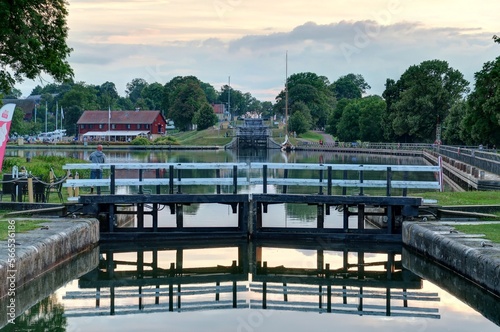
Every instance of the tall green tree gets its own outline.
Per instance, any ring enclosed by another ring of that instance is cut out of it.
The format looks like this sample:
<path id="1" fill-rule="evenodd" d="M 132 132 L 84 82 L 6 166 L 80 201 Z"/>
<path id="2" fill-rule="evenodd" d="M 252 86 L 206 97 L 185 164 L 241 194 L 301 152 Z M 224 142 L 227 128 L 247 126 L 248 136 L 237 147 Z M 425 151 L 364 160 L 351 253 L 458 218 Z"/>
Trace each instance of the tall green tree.
<path id="1" fill-rule="evenodd" d="M 204 92 L 197 81 L 189 80 L 178 85 L 173 95 L 175 96 L 171 107 L 169 110 L 168 117 L 174 121 L 176 128 L 182 131 L 191 130 L 195 113 L 204 106 L 207 102 Z"/>
<path id="2" fill-rule="evenodd" d="M 443 123 L 442 130 L 442 136 L 444 144 L 451 145 L 460 145 L 465 143 L 471 141 L 470 133 L 469 130 L 464 130 L 463 125 L 463 120 L 467 113 L 468 106 L 465 99 L 454 104 L 450 110 L 450 111 Z"/>
<path id="3" fill-rule="evenodd" d="M 333 110 L 330 114 L 328 118 L 327 123 L 326 132 L 330 134 L 334 137 L 338 135 L 338 132 L 337 127 L 341 117 L 345 108 L 351 101 L 352 100 L 344 98 L 339 100 L 338 100 Z"/>
<path id="4" fill-rule="evenodd" d="M 131 82 L 127 83 L 126 88 L 126 93 L 131 102 L 135 104 L 140 97 L 141 99 L 141 94 L 143 89 L 148 85 L 147 81 L 141 78 L 136 78 L 131 81 Z"/>
<path id="5" fill-rule="evenodd" d="M 155 82 L 144 87 L 141 93 L 141 96 L 144 100 L 147 106 L 147 109 L 152 110 L 162 110 L 162 104 L 164 92 L 164 87 L 162 84 Z"/>
<path id="6" fill-rule="evenodd" d="M 384 117 L 386 127 L 385 133 L 386 137 L 393 137 L 400 142 L 433 142 L 436 138 L 436 131 L 437 123 L 444 120 L 453 105 L 461 100 L 468 91 L 468 83 L 460 72 L 450 67 L 446 61 L 437 60 L 423 61 L 420 65 L 410 66 L 402 75 L 398 81 L 387 80 L 386 87 L 383 96 L 387 103 L 386 113 Z"/>
<path id="7" fill-rule="evenodd" d="M 369 84 L 365 81 L 362 75 L 350 73 L 344 76 L 342 76 L 334 82 L 332 83 L 331 88 L 335 95 L 338 100 L 343 98 L 350 99 L 356 99 L 361 98 L 366 91 L 371 88 Z"/>
<path id="8" fill-rule="evenodd" d="M 316 73 L 307 72 L 303 73 L 296 73 L 287 78 L 288 100 L 288 110 L 295 103 L 300 101 L 305 103 L 311 112 L 312 120 L 312 127 L 322 128 L 326 127 L 328 117 L 333 110 L 335 105 L 335 96 L 329 87 L 330 83 L 325 76 L 318 76 Z M 275 109 L 275 113 L 285 115 L 286 90 L 282 90 L 276 98 Z"/>
<path id="9" fill-rule="evenodd" d="M 484 64 L 482 70 L 475 74 L 475 87 L 472 93 L 469 95 L 468 102 L 469 107 L 463 121 L 464 130 L 467 130 L 470 135 L 469 144 L 488 144 L 500 146 L 500 56 L 493 61 L 489 61 Z M 496 36 L 492 37 L 496 43 L 500 43 L 500 38 Z"/>
<path id="10" fill-rule="evenodd" d="M 379 96 L 367 96 L 369 97 L 362 98 L 355 101 L 359 109 L 359 139 L 363 141 L 372 142 L 380 142 L 384 141 L 382 125 L 383 114 L 384 114 L 386 107 L 385 101 Z"/>
<path id="11" fill-rule="evenodd" d="M 346 142 L 355 141 L 359 139 L 359 110 L 358 106 L 356 102 L 351 102 L 346 106 L 344 110 L 337 126 L 338 140 Z"/>
<path id="12" fill-rule="evenodd" d="M 197 126 L 198 131 L 206 129 L 216 124 L 218 120 L 217 116 L 214 112 L 213 108 L 208 102 L 204 102 L 199 110 L 195 113 L 193 121 Z"/>
<path id="13" fill-rule="evenodd" d="M 176 76 L 164 85 L 164 93 L 162 101 L 162 109 L 168 111 L 170 110 L 175 100 L 178 87 L 189 82 L 192 82 L 200 86 L 201 83 L 196 76 Z"/>
<path id="14" fill-rule="evenodd" d="M 99 106 L 99 109 L 104 110 L 109 108 L 114 109 L 116 108 L 115 103 L 120 97 L 117 91 L 115 84 L 108 81 L 97 87 L 97 102 Z"/>
<path id="15" fill-rule="evenodd" d="M 301 134 L 307 132 L 311 127 L 312 122 L 312 118 L 311 113 L 307 105 L 303 101 L 299 101 L 294 103 L 291 110 L 291 115 L 289 121 L 288 130 L 291 132 L 296 132 L 297 134 Z"/>
<path id="16" fill-rule="evenodd" d="M 68 30 L 66 18 L 68 14 L 66 7 L 67 3 L 65 0 L 36 0 L 34 1 L 1 1 L 0 6 L 0 17 L 2 21 L 0 25 L 0 91 L 8 94 L 16 81 L 21 83 L 24 78 L 33 79 L 43 73 L 47 73 L 58 81 L 63 81 L 72 77 L 74 73 L 66 59 L 72 50 L 66 43 Z"/>

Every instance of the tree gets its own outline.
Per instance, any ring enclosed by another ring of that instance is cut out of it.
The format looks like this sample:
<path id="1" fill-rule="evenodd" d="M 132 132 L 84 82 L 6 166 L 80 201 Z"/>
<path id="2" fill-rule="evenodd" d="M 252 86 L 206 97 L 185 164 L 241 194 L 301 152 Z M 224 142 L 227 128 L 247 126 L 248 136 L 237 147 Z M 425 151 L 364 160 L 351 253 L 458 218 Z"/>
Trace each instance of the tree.
<path id="1" fill-rule="evenodd" d="M 469 107 L 463 120 L 462 126 L 470 135 L 470 139 L 468 143 L 490 144 L 500 146 L 500 56 L 493 61 L 486 62 L 480 72 L 475 73 L 475 87 L 473 92 L 469 95 L 468 102 Z M 495 42 L 500 43 L 500 38 L 493 36 Z"/>
<path id="2" fill-rule="evenodd" d="M 164 92 L 162 102 L 162 109 L 168 111 L 170 110 L 173 104 L 176 97 L 176 93 L 177 89 L 180 85 L 185 84 L 189 82 L 193 82 L 199 85 L 202 83 L 194 76 L 176 76 L 164 85 Z"/>
<path id="3" fill-rule="evenodd" d="M 99 107 L 101 110 L 110 108 L 115 109 L 115 102 L 120 98 L 117 91 L 115 84 L 111 82 L 107 81 L 97 88 L 97 100 Z"/>
<path id="4" fill-rule="evenodd" d="M 169 111 L 168 115 L 174 122 L 176 127 L 183 131 L 190 130 L 193 122 L 193 118 L 195 114 L 207 101 L 204 93 L 200 86 L 198 81 L 189 80 L 184 83 L 179 84 L 173 94 L 175 97 L 172 105 Z"/>
<path id="5" fill-rule="evenodd" d="M 15 133 L 19 135 L 23 135 L 28 134 L 27 124 L 24 120 L 24 113 L 21 109 L 16 107 L 11 121 L 10 133 L 14 134 Z"/>
<path id="6" fill-rule="evenodd" d="M 0 81 L 0 91 L 8 94 L 16 81 L 21 83 L 25 78 L 34 79 L 42 73 L 47 73 L 57 81 L 63 81 L 72 77 L 73 73 L 69 63 L 65 60 L 72 50 L 66 43 L 68 32 L 66 17 L 68 13 L 66 6 L 67 2 L 63 0 L 39 0 L 37 1 L 3 1 L 0 7 L 0 16 L 2 20 L 0 27 Z"/>
<path id="7" fill-rule="evenodd" d="M 359 111 L 357 107 L 357 103 L 351 102 L 346 106 L 344 110 L 337 126 L 338 136 L 338 140 L 346 142 L 354 141 L 359 139 Z"/>
<path id="8" fill-rule="evenodd" d="M 295 131 L 298 135 L 307 132 L 311 127 L 312 119 L 310 110 L 304 102 L 299 101 L 293 104 L 291 111 L 291 116 L 290 116 L 288 129 L 291 131 Z"/>
<path id="9" fill-rule="evenodd" d="M 345 108 L 350 102 L 351 100 L 344 98 L 342 99 L 341 99 L 336 103 L 335 107 L 328 117 L 327 123 L 326 132 L 332 135 L 333 136 L 337 136 L 338 134 L 337 127 L 341 117 Z"/>
<path id="10" fill-rule="evenodd" d="M 452 106 L 448 115 L 443 123 L 442 134 L 443 139 L 445 144 L 452 145 L 460 145 L 465 143 L 471 141 L 470 133 L 468 130 L 464 130 L 462 121 L 467 113 L 468 106 L 465 99 L 458 102 Z"/>
<path id="11" fill-rule="evenodd" d="M 15 88 L 12 88 L 9 94 L 5 94 L 3 98 L 8 99 L 19 99 L 17 98 L 21 97 L 22 93 L 21 91 Z"/>
<path id="12" fill-rule="evenodd" d="M 195 113 L 193 121 L 197 126 L 198 131 L 206 129 L 216 124 L 218 120 L 217 116 L 214 112 L 213 107 L 207 102 L 202 105 L 200 109 Z"/>
<path id="13" fill-rule="evenodd" d="M 350 99 L 356 99 L 361 98 L 366 91 L 371 88 L 369 84 L 365 81 L 362 75 L 356 75 L 351 73 L 347 75 L 342 76 L 333 83 L 332 82 L 331 88 L 335 95 L 338 100 L 343 98 Z"/>
<path id="14" fill-rule="evenodd" d="M 325 128 L 328 117 L 333 110 L 335 105 L 335 98 L 332 91 L 329 88 L 330 83 L 325 76 L 319 76 L 314 73 L 307 72 L 294 74 L 287 79 L 287 83 L 289 108 L 296 102 L 301 101 L 305 103 L 311 112 L 312 120 L 312 127 Z M 285 111 L 286 92 L 284 89 L 276 98 L 275 113 L 284 115 Z"/>
<path id="15" fill-rule="evenodd" d="M 433 142 L 436 137 L 436 126 L 438 122 L 444 120 L 452 106 L 463 98 L 464 94 L 468 92 L 468 83 L 460 72 L 450 67 L 446 61 L 436 60 L 429 60 L 417 65 L 411 66 L 405 71 L 397 82 L 388 79 L 383 96 L 387 103 L 386 113 L 384 117 L 386 124 L 385 133 L 386 137 L 393 137 L 399 141 L 412 142 Z"/>
<path id="16" fill-rule="evenodd" d="M 374 95 L 363 98 L 356 101 L 359 106 L 359 139 L 363 141 L 374 142 L 380 142 L 384 140 L 383 131 L 381 124 L 386 107 L 385 101 L 379 96 Z"/>
<path id="17" fill-rule="evenodd" d="M 128 97 L 132 102 L 134 105 L 136 102 L 141 96 L 142 91 L 148 84 L 144 79 L 140 78 L 136 78 L 131 81 L 131 82 L 127 83 L 126 88 L 126 93 Z"/>
<path id="18" fill-rule="evenodd" d="M 152 110 L 161 110 L 163 97 L 164 93 L 164 87 L 162 84 L 155 82 L 144 87 L 141 93 L 141 96 L 144 100 L 147 106 L 147 109 Z"/>

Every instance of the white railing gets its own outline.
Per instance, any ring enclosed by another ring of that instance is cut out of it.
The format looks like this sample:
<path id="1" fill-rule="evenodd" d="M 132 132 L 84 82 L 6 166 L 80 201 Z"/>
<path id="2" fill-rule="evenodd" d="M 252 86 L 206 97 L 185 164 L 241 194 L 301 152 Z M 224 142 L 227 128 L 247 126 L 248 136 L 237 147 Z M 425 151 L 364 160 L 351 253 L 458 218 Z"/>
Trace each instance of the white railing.
<path id="1" fill-rule="evenodd" d="M 113 194 L 115 186 L 169 186 L 171 194 L 175 186 L 203 186 L 207 185 L 224 186 L 233 186 L 233 193 L 237 193 L 237 188 L 242 186 L 261 185 L 265 194 L 269 185 L 286 186 L 318 186 L 322 191 L 325 187 L 330 195 L 332 187 L 379 188 L 386 188 L 389 196 L 391 188 L 416 189 L 434 189 L 439 190 L 442 186 L 439 175 L 441 166 L 389 165 L 329 164 L 277 163 L 128 163 L 93 164 L 64 164 L 63 169 L 70 171 L 96 169 L 109 170 L 109 178 L 101 179 L 67 179 L 63 186 L 72 188 L 81 187 L 111 187 Z M 409 180 L 410 174 L 415 172 L 424 172 L 431 173 L 435 181 Z M 208 170 L 213 172 L 211 177 L 190 177 L 185 175 L 183 171 Z M 137 169 L 137 174 L 131 177 L 128 171 L 124 176 L 118 176 L 117 170 L 129 171 Z M 370 178 L 372 173 L 378 173 L 374 180 Z M 289 177 L 288 173 L 293 173 L 294 177 Z M 339 177 L 339 170 L 344 173 Z"/>

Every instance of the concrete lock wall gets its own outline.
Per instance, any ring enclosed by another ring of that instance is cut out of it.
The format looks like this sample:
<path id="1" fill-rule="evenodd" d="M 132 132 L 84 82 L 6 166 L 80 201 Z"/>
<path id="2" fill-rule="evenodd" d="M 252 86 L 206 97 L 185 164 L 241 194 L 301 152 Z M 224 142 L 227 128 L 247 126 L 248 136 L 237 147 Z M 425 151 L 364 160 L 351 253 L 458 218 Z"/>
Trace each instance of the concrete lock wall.
<path id="1" fill-rule="evenodd" d="M 25 233 L 17 233 L 15 238 L 16 242 L 15 251 L 15 265 L 13 270 L 8 264 L 8 254 L 7 250 L 0 252 L 0 299 L 8 294 L 9 286 L 8 277 L 14 273 L 16 281 L 15 284 L 17 289 L 23 285 L 65 261 L 69 259 L 76 254 L 93 247 L 99 242 L 99 225 L 98 221 L 93 219 L 89 220 L 59 219 L 55 221 L 40 224 L 40 229 L 35 230 Z M 1 245 L 6 247 L 6 241 L 0 241 Z"/>
<path id="2" fill-rule="evenodd" d="M 446 266 L 452 269 L 498 295 L 500 295 L 500 249 L 494 246 L 484 246 L 484 241 L 468 237 L 463 237 L 457 236 L 452 227 L 435 223 L 404 222 L 403 226 L 402 237 L 404 244 Z"/>

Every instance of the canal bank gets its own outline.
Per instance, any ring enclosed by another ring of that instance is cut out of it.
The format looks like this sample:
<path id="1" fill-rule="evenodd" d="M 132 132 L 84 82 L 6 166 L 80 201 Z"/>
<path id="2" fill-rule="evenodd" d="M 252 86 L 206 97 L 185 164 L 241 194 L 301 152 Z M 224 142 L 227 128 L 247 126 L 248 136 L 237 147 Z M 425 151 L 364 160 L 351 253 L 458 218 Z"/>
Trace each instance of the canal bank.
<path id="1" fill-rule="evenodd" d="M 480 285 L 500 297 L 500 245 L 484 239 L 481 234 L 473 235 L 461 233 L 455 230 L 453 226 L 439 222 L 403 222 L 402 237 L 403 243 L 426 257 L 428 257 L 472 281 Z"/>
<path id="2" fill-rule="evenodd" d="M 9 240 L 0 241 L 0 246 L 5 249 L 0 251 L 0 298 L 6 296 L 15 301 L 17 295 L 16 291 L 29 282 L 37 278 L 78 254 L 93 248 L 99 243 L 99 222 L 94 219 L 62 219 L 53 219 L 39 224 L 39 228 L 25 233 L 16 233 L 15 228 L 15 219 L 9 220 Z"/>

